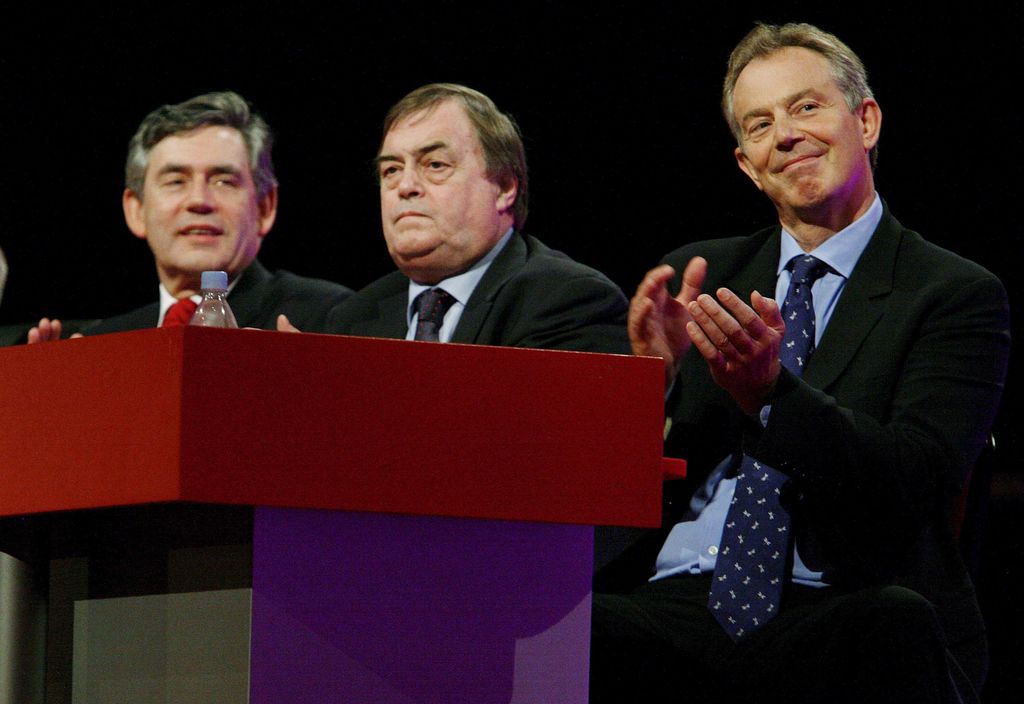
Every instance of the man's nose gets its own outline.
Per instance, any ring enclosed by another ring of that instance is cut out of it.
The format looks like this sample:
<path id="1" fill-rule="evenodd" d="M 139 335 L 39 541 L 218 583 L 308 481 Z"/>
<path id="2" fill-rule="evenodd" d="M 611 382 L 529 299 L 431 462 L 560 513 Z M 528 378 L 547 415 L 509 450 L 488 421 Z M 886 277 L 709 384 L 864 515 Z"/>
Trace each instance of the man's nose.
<path id="1" fill-rule="evenodd" d="M 398 185 L 398 190 L 400 198 L 414 198 L 422 195 L 422 183 L 417 169 L 413 168 L 407 168 L 402 170 L 402 175 Z"/>
<path id="2" fill-rule="evenodd" d="M 187 207 L 190 212 L 201 213 L 206 213 L 211 212 L 214 208 L 214 204 L 211 189 L 211 185 L 202 179 L 196 179 L 191 185 L 187 195 Z"/>
<path id="3" fill-rule="evenodd" d="M 795 144 L 804 139 L 804 135 L 802 131 L 791 116 L 787 114 L 783 114 L 776 119 L 775 124 L 774 136 L 776 148 L 783 151 L 789 151 Z"/>

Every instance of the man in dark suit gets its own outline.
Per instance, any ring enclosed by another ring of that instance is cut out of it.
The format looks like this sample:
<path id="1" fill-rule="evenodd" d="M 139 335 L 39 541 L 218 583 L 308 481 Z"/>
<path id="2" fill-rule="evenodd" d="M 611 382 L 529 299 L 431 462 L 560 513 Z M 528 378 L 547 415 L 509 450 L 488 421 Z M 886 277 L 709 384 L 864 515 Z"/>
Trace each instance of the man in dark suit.
<path id="1" fill-rule="evenodd" d="M 354 335 L 602 352 L 629 353 L 629 343 L 625 332 L 626 300 L 619 289 L 603 275 L 520 233 L 527 214 L 527 170 L 521 135 L 512 118 L 500 112 L 486 95 L 455 84 L 431 84 L 415 90 L 392 107 L 385 119 L 382 144 L 377 157 L 383 230 L 388 249 L 399 270 L 372 283 L 330 312 L 328 331 Z"/>
<path id="2" fill-rule="evenodd" d="M 1006 298 L 1002 285 L 986 270 L 928 243 L 896 221 L 875 192 L 871 167 L 882 119 L 859 58 L 837 38 L 810 25 L 758 26 L 733 50 L 724 88 L 723 109 L 737 142 L 738 165 L 774 203 L 781 224 L 748 237 L 700 242 L 679 249 L 646 276 L 630 306 L 630 335 L 635 353 L 664 358 L 668 393 L 667 452 L 688 458 L 688 481 L 667 491 L 666 529 L 651 581 L 624 593 L 595 595 L 592 699 L 596 701 L 721 701 L 938 702 L 975 700 L 987 667 L 984 631 L 973 590 L 952 537 L 951 507 L 989 435 L 1005 376 L 1009 340 Z"/>
<path id="3" fill-rule="evenodd" d="M 309 330 L 322 330 L 326 312 L 350 294 L 348 289 L 326 281 L 302 278 L 286 272 L 270 273 L 255 260 L 263 239 L 275 223 L 278 191 L 271 157 L 272 135 L 268 126 L 241 96 L 229 91 L 198 96 L 178 104 L 161 106 L 145 117 L 130 143 L 126 166 L 126 183 L 122 201 L 126 222 L 133 235 L 146 241 L 152 251 L 160 283 L 159 302 L 101 322 L 82 331 L 87 335 L 152 327 L 173 322 L 186 323 L 198 299 L 201 272 L 221 269 L 229 274 L 229 301 L 240 326 L 273 329 L 278 313 L 284 313 Z M 44 320 L 28 334 L 30 343 L 57 338 L 61 332 L 60 322 Z"/>

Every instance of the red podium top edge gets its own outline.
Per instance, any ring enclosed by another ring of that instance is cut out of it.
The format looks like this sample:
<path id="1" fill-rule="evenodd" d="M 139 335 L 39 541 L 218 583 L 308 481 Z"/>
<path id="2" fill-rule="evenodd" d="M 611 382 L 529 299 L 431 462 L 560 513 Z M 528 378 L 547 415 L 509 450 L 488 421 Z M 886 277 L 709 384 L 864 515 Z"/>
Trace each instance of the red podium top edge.
<path id="1" fill-rule="evenodd" d="M 660 523 L 662 396 L 662 368 L 659 359 L 321 335 L 190 328 L 148 330 L 0 350 L 0 515 L 175 501 L 187 501 L 595 524 L 654 526 Z"/>

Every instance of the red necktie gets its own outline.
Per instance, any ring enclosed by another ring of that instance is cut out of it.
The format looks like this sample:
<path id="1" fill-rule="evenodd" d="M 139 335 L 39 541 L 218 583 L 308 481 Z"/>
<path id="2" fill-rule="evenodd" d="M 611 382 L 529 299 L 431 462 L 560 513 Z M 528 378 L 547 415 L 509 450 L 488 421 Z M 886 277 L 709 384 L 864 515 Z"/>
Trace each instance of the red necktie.
<path id="1" fill-rule="evenodd" d="M 189 298 L 184 298 L 176 301 L 167 311 L 162 322 L 161 327 L 179 327 L 188 325 L 198 305 Z"/>

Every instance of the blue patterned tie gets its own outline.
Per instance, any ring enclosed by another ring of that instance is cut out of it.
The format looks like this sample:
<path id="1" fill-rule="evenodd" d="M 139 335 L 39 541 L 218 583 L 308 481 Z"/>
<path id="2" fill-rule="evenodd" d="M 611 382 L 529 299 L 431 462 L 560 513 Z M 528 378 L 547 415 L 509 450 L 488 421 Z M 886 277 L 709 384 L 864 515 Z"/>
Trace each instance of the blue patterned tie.
<path id="1" fill-rule="evenodd" d="M 439 342 L 439 331 L 446 313 L 456 299 L 443 289 L 437 288 L 431 288 L 418 295 L 414 302 L 417 310 L 417 324 L 414 339 L 417 340 Z"/>
<path id="2" fill-rule="evenodd" d="M 733 640 L 741 639 L 763 625 L 777 613 L 785 580 L 790 544 L 790 518 L 779 502 L 781 490 L 787 479 L 785 475 L 745 454 L 736 478 L 734 494 L 726 519 L 709 597 L 709 609 Z M 814 282 L 828 271 L 827 265 L 810 255 L 797 255 L 787 265 L 793 274 L 781 312 L 786 328 L 779 354 L 781 363 L 795 375 L 801 376 L 815 344 L 815 318 L 811 289 Z"/>

